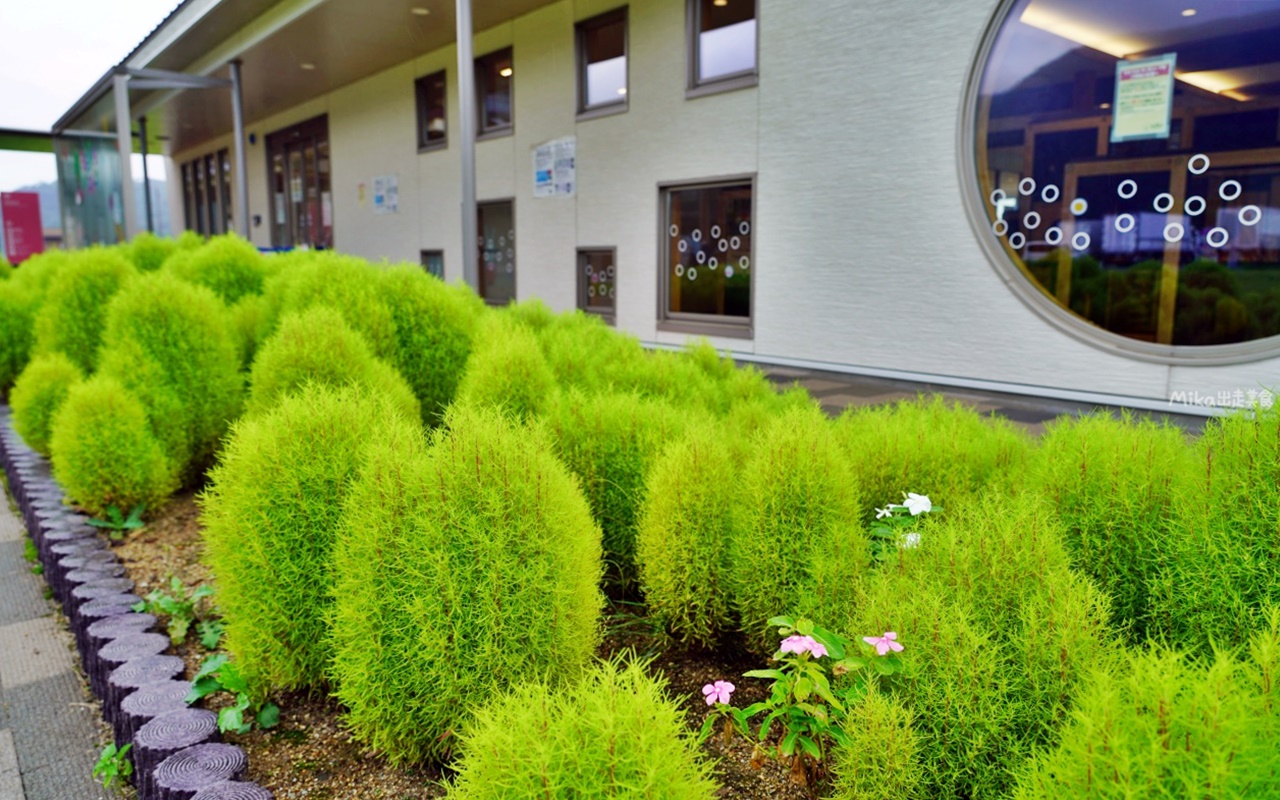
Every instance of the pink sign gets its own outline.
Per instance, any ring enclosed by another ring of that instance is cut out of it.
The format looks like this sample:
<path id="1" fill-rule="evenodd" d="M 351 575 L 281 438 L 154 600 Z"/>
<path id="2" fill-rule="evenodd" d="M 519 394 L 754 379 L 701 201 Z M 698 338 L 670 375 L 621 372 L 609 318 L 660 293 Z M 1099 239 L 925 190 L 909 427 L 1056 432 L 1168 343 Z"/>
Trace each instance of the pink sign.
<path id="1" fill-rule="evenodd" d="M 0 215 L 3 219 L 3 232 L 6 258 L 13 264 L 17 265 L 30 256 L 43 252 L 44 242 L 38 194 L 29 192 L 0 193 Z"/>

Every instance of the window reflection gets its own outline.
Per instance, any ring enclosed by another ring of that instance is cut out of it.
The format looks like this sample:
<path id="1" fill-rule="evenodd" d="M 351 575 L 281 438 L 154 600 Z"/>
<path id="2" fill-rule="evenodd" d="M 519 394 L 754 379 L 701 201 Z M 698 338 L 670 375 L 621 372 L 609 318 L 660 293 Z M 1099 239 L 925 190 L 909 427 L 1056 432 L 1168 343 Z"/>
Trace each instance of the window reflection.
<path id="1" fill-rule="evenodd" d="M 668 312 L 676 314 L 693 314 L 746 319 L 750 314 L 750 275 L 752 264 L 752 187 L 748 183 L 667 190 L 666 200 L 666 279 L 668 290 Z"/>
<path id="2" fill-rule="evenodd" d="M 977 120 L 980 187 L 991 231 L 1017 265 L 1055 302 L 1099 327 L 1127 337 L 1162 344 L 1211 346 L 1280 335 L 1280 46 L 1280 0 L 1198 2 L 1194 16 L 1162 0 L 1105 3 L 1094 0 L 1018 0 L 1012 8 L 996 38 L 983 75 Z"/>
<path id="3" fill-rule="evenodd" d="M 626 17 L 623 9 L 583 22 L 578 25 L 581 92 L 581 110 L 625 103 L 627 99 Z"/>
<path id="4" fill-rule="evenodd" d="M 756 68 L 756 37 L 755 0 L 697 0 L 697 66 L 697 81 L 700 83 L 754 72 Z"/>
<path id="5" fill-rule="evenodd" d="M 476 60 L 476 82 L 478 95 L 479 129 L 480 134 L 506 130 L 512 127 L 512 90 L 513 64 L 511 47 L 485 56 Z"/>

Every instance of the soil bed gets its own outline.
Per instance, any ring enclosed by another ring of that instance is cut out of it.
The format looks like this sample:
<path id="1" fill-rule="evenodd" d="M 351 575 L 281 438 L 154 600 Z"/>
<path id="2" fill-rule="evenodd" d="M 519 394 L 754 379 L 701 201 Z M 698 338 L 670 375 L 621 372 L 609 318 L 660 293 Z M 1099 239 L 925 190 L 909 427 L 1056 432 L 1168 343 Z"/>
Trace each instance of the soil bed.
<path id="1" fill-rule="evenodd" d="M 248 778 L 271 790 L 278 800 L 415 800 L 444 797 L 443 772 L 432 768 L 395 768 L 354 740 L 342 722 L 343 707 L 332 698 L 292 693 L 272 697 L 281 709 L 280 724 L 271 730 L 224 736 L 227 741 L 244 747 L 249 759 Z M 690 729 L 697 732 L 708 713 L 700 687 L 718 679 L 731 680 L 738 688 L 733 700 L 738 707 L 765 697 L 765 682 L 741 677 L 743 671 L 764 666 L 759 659 L 745 657 L 743 648 L 731 645 L 716 653 L 667 644 L 642 614 L 625 613 L 640 607 L 616 603 L 600 653 L 606 659 L 628 649 L 653 659 L 652 668 L 667 680 L 669 693 L 683 704 Z M 177 576 L 188 589 L 212 581 L 208 569 L 199 561 L 202 548 L 198 510 L 191 492 L 174 496 L 145 528 L 131 532 L 114 548 L 141 597 L 156 588 L 168 590 L 171 576 Z M 791 782 L 787 766 L 768 758 L 760 769 L 752 768 L 753 744 L 739 736 L 727 743 L 716 734 L 703 747 L 713 761 L 723 797 L 744 800 L 808 800 L 812 794 Z M 193 628 L 186 641 L 174 651 L 185 660 L 189 680 L 209 653 L 200 644 Z M 207 698 L 206 705 L 213 709 L 230 699 L 223 693 Z"/>

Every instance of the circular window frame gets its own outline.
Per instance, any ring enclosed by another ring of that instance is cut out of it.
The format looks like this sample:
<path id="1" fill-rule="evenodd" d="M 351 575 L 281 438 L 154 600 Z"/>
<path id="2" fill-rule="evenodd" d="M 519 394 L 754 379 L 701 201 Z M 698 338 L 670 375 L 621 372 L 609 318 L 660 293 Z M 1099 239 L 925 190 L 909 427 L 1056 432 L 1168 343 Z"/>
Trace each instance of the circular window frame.
<path id="1" fill-rule="evenodd" d="M 962 203 L 972 231 L 985 257 L 1009 290 L 1039 317 L 1076 340 L 1108 353 L 1146 362 L 1174 366 L 1213 366 L 1257 362 L 1280 357 L 1280 335 L 1238 343 L 1213 345 L 1164 345 L 1137 340 L 1114 333 L 1084 320 L 1049 297 L 1004 250 L 991 232 L 985 201 L 981 194 L 977 163 L 978 157 L 976 133 L 982 77 L 996 39 L 1017 0 L 999 0 L 982 33 L 971 61 L 962 94 L 957 141 Z"/>

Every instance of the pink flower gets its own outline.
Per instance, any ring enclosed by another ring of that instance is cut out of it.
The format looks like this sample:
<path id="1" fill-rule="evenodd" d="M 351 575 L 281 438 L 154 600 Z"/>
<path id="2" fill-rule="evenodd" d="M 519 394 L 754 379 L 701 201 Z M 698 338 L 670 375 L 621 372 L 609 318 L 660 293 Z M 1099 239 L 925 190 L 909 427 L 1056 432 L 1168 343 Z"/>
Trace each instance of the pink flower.
<path id="1" fill-rule="evenodd" d="M 719 703 L 729 705 L 731 696 L 735 688 L 734 684 L 726 681 L 718 680 L 713 683 L 705 685 L 702 689 L 705 696 L 706 703 L 710 706 Z"/>
<path id="2" fill-rule="evenodd" d="M 885 656 L 891 649 L 894 653 L 903 651 L 904 647 L 896 641 L 897 637 L 897 632 L 889 631 L 884 633 L 882 637 L 863 637 L 864 642 L 875 647 L 878 655 Z"/>
<path id="3" fill-rule="evenodd" d="M 790 652 L 798 654 L 808 652 L 815 658 L 820 658 L 828 655 L 826 648 L 810 636 L 793 635 L 782 641 L 780 648 L 781 652 L 785 653 Z"/>

